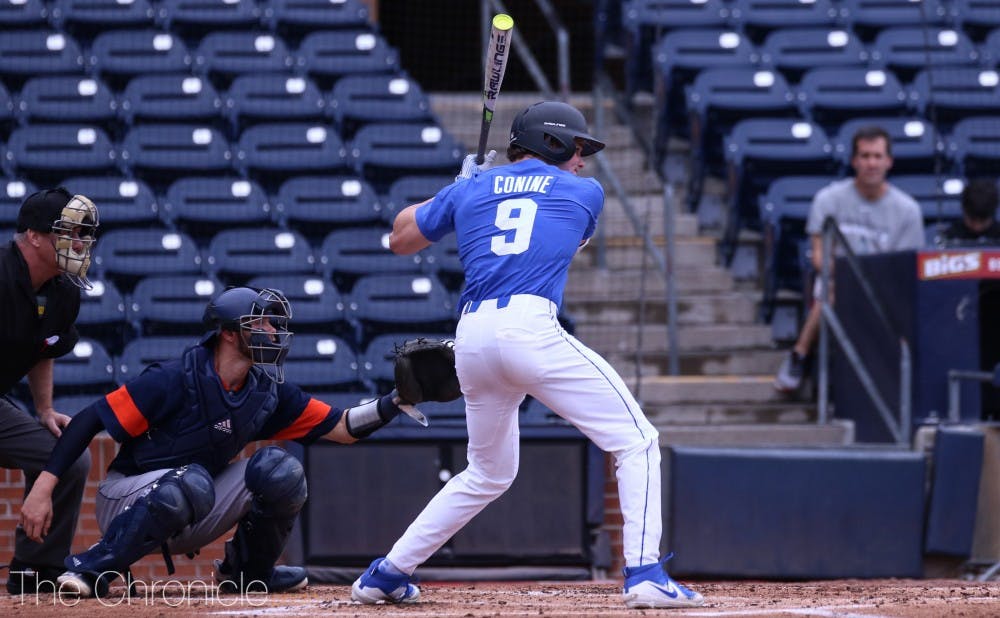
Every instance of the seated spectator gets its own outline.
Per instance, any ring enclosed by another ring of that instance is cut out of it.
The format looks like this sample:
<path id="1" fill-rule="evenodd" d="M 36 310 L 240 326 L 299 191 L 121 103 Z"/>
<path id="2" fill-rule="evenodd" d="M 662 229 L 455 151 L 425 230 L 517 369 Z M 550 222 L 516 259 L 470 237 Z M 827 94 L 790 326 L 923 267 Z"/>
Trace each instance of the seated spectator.
<path id="1" fill-rule="evenodd" d="M 1000 223 L 995 219 L 999 198 L 996 178 L 976 178 L 968 183 L 962 193 L 962 219 L 954 221 L 937 239 L 939 245 L 948 246 L 978 244 L 1000 245 Z"/>
<path id="2" fill-rule="evenodd" d="M 818 274 L 822 266 L 823 243 L 822 227 L 826 218 L 833 216 L 854 254 L 868 254 L 921 248 L 925 242 L 921 210 L 914 199 L 888 182 L 886 176 L 892 166 L 891 145 L 888 133 L 879 126 L 861 127 L 853 136 L 851 164 L 855 172 L 855 177 L 838 180 L 819 191 L 814 198 L 806 227 L 811 239 L 812 263 Z M 821 316 L 821 303 L 813 302 L 798 339 L 780 367 L 774 382 L 775 389 L 784 392 L 797 391 L 801 385 L 807 361 L 818 335 Z M 821 280 L 817 277 L 813 293 L 815 301 L 821 298 Z M 830 289 L 830 302 L 834 298 Z"/>

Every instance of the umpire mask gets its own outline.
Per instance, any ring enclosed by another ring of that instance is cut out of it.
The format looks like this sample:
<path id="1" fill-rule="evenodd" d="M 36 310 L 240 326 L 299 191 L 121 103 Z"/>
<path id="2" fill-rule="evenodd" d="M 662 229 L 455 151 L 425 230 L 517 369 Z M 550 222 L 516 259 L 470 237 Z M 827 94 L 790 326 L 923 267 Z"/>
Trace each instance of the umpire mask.
<path id="1" fill-rule="evenodd" d="M 55 244 L 57 264 L 70 281 L 80 288 L 89 290 L 92 286 L 91 282 L 85 277 L 91 262 L 91 250 L 96 239 L 96 229 L 98 225 L 98 215 L 96 207 L 90 199 L 81 195 L 74 195 L 62 210 L 61 217 L 53 223 L 52 232 L 55 236 Z"/>

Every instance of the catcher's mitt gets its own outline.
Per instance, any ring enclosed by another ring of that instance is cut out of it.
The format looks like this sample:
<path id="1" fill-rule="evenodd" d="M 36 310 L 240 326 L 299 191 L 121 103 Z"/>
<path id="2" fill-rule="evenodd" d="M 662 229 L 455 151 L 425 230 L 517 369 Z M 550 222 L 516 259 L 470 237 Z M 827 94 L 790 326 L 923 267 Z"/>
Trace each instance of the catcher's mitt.
<path id="1" fill-rule="evenodd" d="M 451 401 L 458 398 L 462 395 L 456 372 L 453 342 L 421 338 L 407 341 L 401 346 L 395 346 L 394 371 L 396 387 L 400 397 L 405 403 L 416 404 L 426 401 Z"/>

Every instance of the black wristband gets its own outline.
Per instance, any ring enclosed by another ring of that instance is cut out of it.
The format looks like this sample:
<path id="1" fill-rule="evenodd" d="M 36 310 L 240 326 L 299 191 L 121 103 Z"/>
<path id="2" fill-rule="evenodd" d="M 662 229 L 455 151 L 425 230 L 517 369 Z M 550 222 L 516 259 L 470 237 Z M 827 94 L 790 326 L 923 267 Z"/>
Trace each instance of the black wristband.
<path id="1" fill-rule="evenodd" d="M 345 422 L 348 433 L 355 439 L 365 438 L 391 421 L 401 412 L 400 408 L 393 402 L 394 392 L 383 396 L 378 399 L 350 408 L 345 412 L 346 418 Z"/>

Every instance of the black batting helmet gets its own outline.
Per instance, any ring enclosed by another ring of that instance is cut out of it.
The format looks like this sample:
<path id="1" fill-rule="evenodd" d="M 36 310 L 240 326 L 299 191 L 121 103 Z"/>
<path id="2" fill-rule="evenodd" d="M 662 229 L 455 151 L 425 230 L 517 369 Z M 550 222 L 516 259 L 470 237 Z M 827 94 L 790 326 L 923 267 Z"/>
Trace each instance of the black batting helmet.
<path id="1" fill-rule="evenodd" d="M 568 161 L 573 157 L 576 148 L 575 139 L 583 140 L 582 156 L 589 156 L 604 148 L 605 144 L 590 135 L 583 114 L 570 105 L 562 102 L 541 102 L 532 105 L 517 115 L 512 124 L 510 138 L 510 145 L 519 147 L 554 162 L 561 163 Z"/>

